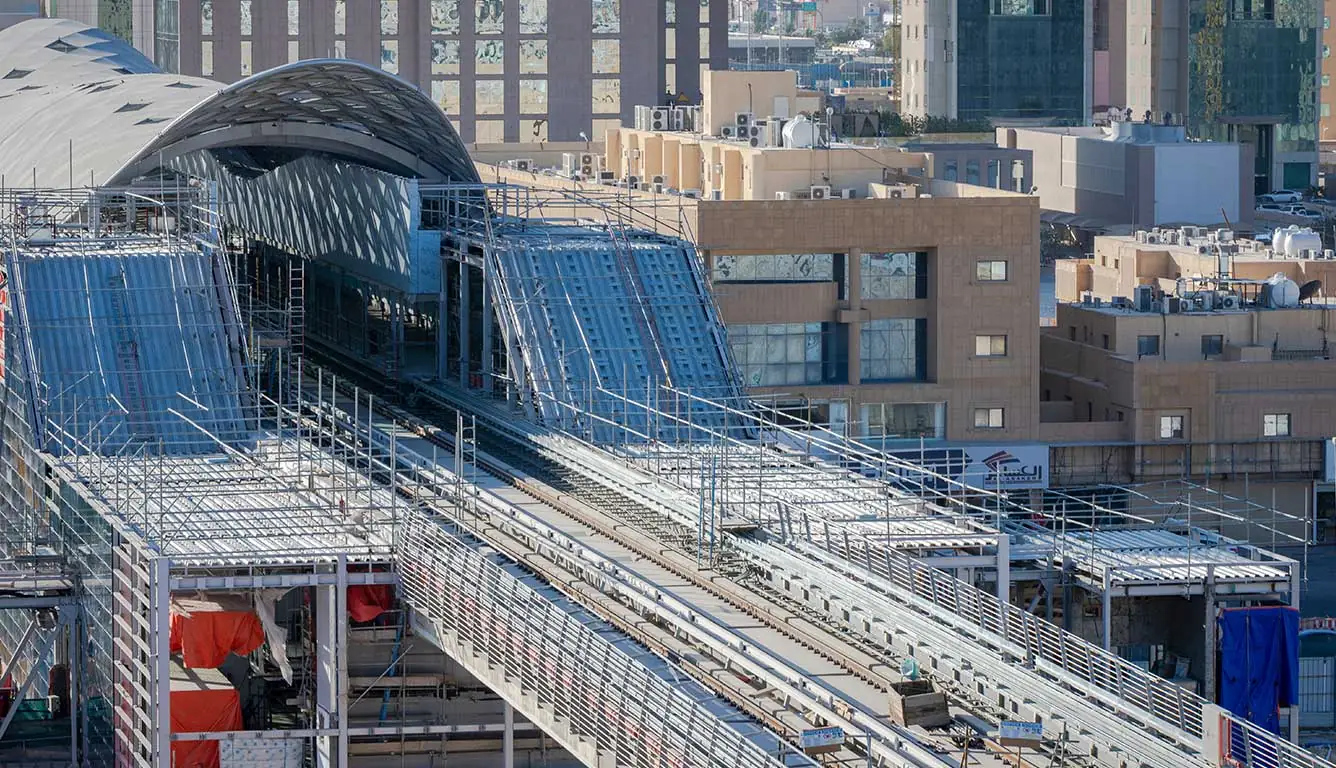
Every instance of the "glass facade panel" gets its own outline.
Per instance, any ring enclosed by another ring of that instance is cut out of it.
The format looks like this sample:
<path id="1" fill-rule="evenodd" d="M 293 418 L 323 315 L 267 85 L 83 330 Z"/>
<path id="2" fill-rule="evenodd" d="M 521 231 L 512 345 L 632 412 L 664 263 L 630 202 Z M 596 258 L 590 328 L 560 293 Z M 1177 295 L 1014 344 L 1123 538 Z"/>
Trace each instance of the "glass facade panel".
<path id="1" fill-rule="evenodd" d="M 520 72 L 525 73 L 544 73 L 548 71 L 547 64 L 548 44 L 547 40 L 524 40 L 519 42 Z"/>
<path id="2" fill-rule="evenodd" d="M 448 114 L 458 114 L 460 103 L 460 80 L 433 80 L 431 88 L 432 100 Z"/>
<path id="3" fill-rule="evenodd" d="M 240 0 L 240 34 L 244 36 L 248 36 L 253 34 L 252 0 Z"/>
<path id="4" fill-rule="evenodd" d="M 620 41 L 615 39 L 609 40 L 593 40 L 593 73 L 598 74 L 620 74 Z"/>
<path id="5" fill-rule="evenodd" d="M 398 0 L 381 0 L 380 5 L 380 30 L 382 35 L 391 36 L 399 35 L 399 11 Z"/>
<path id="6" fill-rule="evenodd" d="M 548 15 L 548 0 L 521 0 L 520 4 L 519 29 L 520 34 L 543 34 L 547 33 Z"/>
<path id="7" fill-rule="evenodd" d="M 863 322 L 860 334 L 860 374 L 863 381 L 894 380 L 926 380 L 926 318 L 883 318 Z"/>
<path id="8" fill-rule="evenodd" d="M 926 253 L 902 252 L 901 253 L 861 254 L 861 296 L 865 299 L 918 299 L 927 298 Z"/>
<path id="9" fill-rule="evenodd" d="M 522 79 L 518 81 L 519 87 L 519 109 L 522 114 L 546 114 L 548 107 L 548 84 L 546 80 L 538 79 Z"/>
<path id="10" fill-rule="evenodd" d="M 481 143 L 504 143 L 504 120 L 490 119 L 492 120 L 478 120 L 475 125 L 475 141 Z"/>
<path id="11" fill-rule="evenodd" d="M 592 0 L 592 31 L 596 34 L 616 34 L 620 32 L 620 0 Z"/>
<path id="12" fill-rule="evenodd" d="M 1188 131 L 1195 137 L 1218 140 L 1249 140 L 1254 138 L 1230 127 L 1230 123 L 1251 122 L 1274 133 L 1278 152 L 1311 152 L 1316 150 L 1318 97 L 1317 44 L 1321 15 L 1318 0 L 1258 0 L 1254 2 L 1211 0 L 1191 0 L 1189 26 L 1189 102 Z M 1259 159 L 1270 160 L 1269 147 L 1258 144 Z M 1266 142 L 1268 131 L 1259 131 L 1258 142 Z"/>
<path id="13" fill-rule="evenodd" d="M 620 81 L 613 79 L 599 79 L 592 82 L 592 113 L 597 114 L 615 114 L 621 112 Z"/>
<path id="14" fill-rule="evenodd" d="M 398 73 L 399 65 L 398 61 L 399 51 L 398 40 L 384 40 L 381 44 L 381 68 L 385 71 L 394 74 Z"/>
<path id="15" fill-rule="evenodd" d="M 504 33 L 504 20 L 505 2 L 501 0 L 475 0 L 475 33 L 479 35 L 500 35 Z"/>
<path id="16" fill-rule="evenodd" d="M 834 280 L 834 254 L 761 254 L 757 255 L 719 255 L 714 258 L 713 282 L 822 282 Z"/>
<path id="17" fill-rule="evenodd" d="M 346 0 L 335 0 L 334 13 L 334 32 L 336 36 L 342 36 L 346 35 Z"/>
<path id="18" fill-rule="evenodd" d="M 458 74 L 460 70 L 460 43 L 456 40 L 433 40 L 431 44 L 432 56 L 432 74 Z"/>
<path id="19" fill-rule="evenodd" d="M 861 431 L 865 436 L 910 439 L 940 439 L 945 437 L 945 403 L 868 403 L 861 406 Z"/>
<path id="20" fill-rule="evenodd" d="M 240 52 L 241 60 L 240 67 L 242 76 L 245 77 L 253 74 L 253 42 L 248 40 L 240 42 Z"/>
<path id="21" fill-rule="evenodd" d="M 299 0 L 287 0 L 287 35 L 294 36 L 300 34 L 300 7 Z"/>
<path id="22" fill-rule="evenodd" d="M 201 0 L 201 35 L 206 37 L 213 35 L 213 0 Z"/>
<path id="23" fill-rule="evenodd" d="M 736 362 L 748 386 L 774 386 L 822 383 L 822 323 L 797 323 L 793 324 L 742 324 L 728 326 L 729 342 Z"/>
<path id="24" fill-rule="evenodd" d="M 1084 120 L 1085 50 L 1085 0 L 959 0 L 956 55 L 958 82 L 958 114 L 961 119 L 1052 117 L 1078 121 Z"/>
<path id="25" fill-rule="evenodd" d="M 292 40 L 287 43 L 287 61 L 290 63 L 296 62 L 300 60 L 300 51 L 299 42 L 295 40 Z"/>
<path id="26" fill-rule="evenodd" d="M 475 74 L 504 74 L 504 40 L 492 39 L 475 41 Z"/>
<path id="27" fill-rule="evenodd" d="M 212 41 L 202 41 L 201 46 L 202 74 L 205 77 L 212 77 L 214 73 L 214 50 Z"/>
<path id="28" fill-rule="evenodd" d="M 430 9 L 431 26 L 433 34 L 456 35 L 460 33 L 460 17 L 458 0 L 431 0 Z"/>
<path id="29" fill-rule="evenodd" d="M 179 7 L 178 0 L 155 0 L 154 61 L 165 72 L 180 72 L 179 39 Z"/>
<path id="30" fill-rule="evenodd" d="M 475 112 L 480 115 L 504 115 L 505 89 L 505 80 L 480 80 L 475 82 Z"/>

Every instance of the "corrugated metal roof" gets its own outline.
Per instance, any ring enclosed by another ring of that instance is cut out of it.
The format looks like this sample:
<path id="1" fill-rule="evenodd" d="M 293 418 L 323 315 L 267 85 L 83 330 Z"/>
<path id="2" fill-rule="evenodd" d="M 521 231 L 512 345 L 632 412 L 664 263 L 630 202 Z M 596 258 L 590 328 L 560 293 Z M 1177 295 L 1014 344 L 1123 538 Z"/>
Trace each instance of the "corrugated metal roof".
<path id="1" fill-rule="evenodd" d="M 11 287 L 21 326 L 27 333 L 26 348 L 20 347 L 43 434 L 37 440 L 44 450 L 110 453 L 137 446 L 174 453 L 213 453 L 220 450 L 214 440 L 170 410 L 176 411 L 231 445 L 246 439 L 241 376 L 220 310 L 227 287 L 217 285 L 212 257 L 196 250 L 149 242 L 134 248 L 103 247 L 87 240 L 26 248 L 12 263 Z"/>
<path id="2" fill-rule="evenodd" d="M 1038 534 L 1026 536 L 1034 542 L 1053 547 L 1062 561 L 1072 561 L 1077 568 L 1102 580 L 1107 571 L 1112 584 L 1204 582 L 1210 570 L 1216 582 L 1283 582 L 1290 578 L 1288 562 L 1280 559 L 1259 561 L 1237 551 L 1231 545 L 1207 546 L 1173 531 L 1162 529 L 1138 529 L 1134 530 L 1102 530 L 1067 533 L 1063 542 L 1059 536 Z"/>

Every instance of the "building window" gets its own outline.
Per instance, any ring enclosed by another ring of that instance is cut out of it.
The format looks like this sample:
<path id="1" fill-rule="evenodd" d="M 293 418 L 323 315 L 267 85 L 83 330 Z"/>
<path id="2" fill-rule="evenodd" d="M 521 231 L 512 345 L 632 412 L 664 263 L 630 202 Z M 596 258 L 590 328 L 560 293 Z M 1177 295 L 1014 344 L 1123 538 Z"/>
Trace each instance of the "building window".
<path id="1" fill-rule="evenodd" d="M 1287 437 L 1291 435 L 1290 414 L 1284 413 L 1276 413 L 1274 414 L 1265 414 L 1263 428 L 1264 436 L 1269 437 Z"/>
<path id="2" fill-rule="evenodd" d="M 829 282 L 835 279 L 834 268 L 835 254 L 824 253 L 820 254 L 787 254 L 721 255 L 715 257 L 712 274 L 714 282 L 724 283 L 771 282 Z"/>
<path id="3" fill-rule="evenodd" d="M 945 403 L 866 403 L 861 406 L 862 431 L 866 436 L 905 439 L 940 439 L 945 437 Z"/>
<path id="4" fill-rule="evenodd" d="M 1109 334 L 1102 334 L 1102 348 L 1106 350 L 1110 349 L 1110 338 Z"/>
<path id="5" fill-rule="evenodd" d="M 1007 355 L 1007 335 L 976 335 L 976 348 L 975 355 L 981 357 L 999 357 Z"/>
<path id="6" fill-rule="evenodd" d="M 974 408 L 974 427 L 977 429 L 999 429 L 1004 428 L 1005 424 L 1004 408 Z"/>
<path id="7" fill-rule="evenodd" d="M 956 160 L 948 160 L 945 163 L 942 179 L 953 182 L 958 181 L 958 165 Z"/>
<path id="8" fill-rule="evenodd" d="M 503 35 L 504 28 L 505 3 L 500 0 L 481 0 L 475 3 L 476 14 L 475 19 L 475 33 L 479 35 Z"/>
<path id="9" fill-rule="evenodd" d="M 519 28 L 520 34 L 546 34 L 548 30 L 548 0 L 524 0 L 519 7 Z"/>
<path id="10" fill-rule="evenodd" d="M 592 82 L 592 98 L 591 109 L 594 114 L 618 114 L 621 110 L 620 87 L 620 80 L 614 79 L 597 79 Z"/>
<path id="11" fill-rule="evenodd" d="M 201 0 L 201 36 L 208 37 L 213 35 L 213 0 Z"/>
<path id="12" fill-rule="evenodd" d="M 1139 335 L 1137 338 L 1137 351 L 1138 357 L 1155 356 L 1160 355 L 1160 337 L 1157 335 Z"/>
<path id="13" fill-rule="evenodd" d="M 240 34 L 244 36 L 249 36 L 253 34 L 252 5 L 252 0 L 240 0 Z"/>
<path id="14" fill-rule="evenodd" d="M 458 40 L 432 40 L 431 45 L 431 64 L 432 74 L 460 74 L 460 45 Z"/>
<path id="15" fill-rule="evenodd" d="M 861 280 L 861 297 L 865 299 L 927 299 L 927 253 L 894 253 L 862 254 L 860 258 Z"/>
<path id="16" fill-rule="evenodd" d="M 201 46 L 201 59 L 202 75 L 205 77 L 212 77 L 214 73 L 214 50 L 212 41 L 202 41 Z"/>
<path id="17" fill-rule="evenodd" d="M 346 36 L 346 0 L 335 0 L 334 13 L 334 34 L 337 36 Z"/>
<path id="18" fill-rule="evenodd" d="M 1006 281 L 1008 278 L 1008 262 L 1004 261 L 978 261 L 976 267 L 976 279 L 980 281 Z"/>
<path id="19" fill-rule="evenodd" d="M 861 378 L 866 381 L 926 380 L 926 318 L 883 318 L 863 322 L 860 333 L 860 366 Z"/>
<path id="20" fill-rule="evenodd" d="M 504 41 L 497 39 L 475 40 L 475 74 L 486 75 L 495 75 L 504 74 Z"/>
<path id="21" fill-rule="evenodd" d="M 458 0 L 430 0 L 430 17 L 432 34 L 449 35 L 458 35 L 460 30 L 460 20 Z M 339 4 L 343 4 L 344 0 L 338 0 Z"/>
<path id="22" fill-rule="evenodd" d="M 1320 104 L 1320 117 L 1327 118 L 1331 116 L 1331 111 L 1330 104 L 1325 102 Z"/>
<path id="23" fill-rule="evenodd" d="M 966 184 L 977 185 L 980 183 L 980 165 L 978 160 L 967 160 L 966 165 Z"/>
<path id="24" fill-rule="evenodd" d="M 296 36 L 300 34 L 300 15 L 299 0 L 287 0 L 287 34 L 290 36 Z"/>
<path id="25" fill-rule="evenodd" d="M 1321 77 L 1321 83 L 1322 87 L 1330 87 L 1330 75 L 1324 73 Z"/>
<path id="26" fill-rule="evenodd" d="M 1330 56 L 1330 49 L 1329 45 L 1324 44 L 1322 48 L 1322 55 L 1324 59 L 1329 58 Z"/>
<path id="27" fill-rule="evenodd" d="M 729 344 L 737 364 L 748 386 L 779 386 L 823 383 L 826 373 L 836 374 L 834 360 L 828 370 L 823 372 L 823 358 L 828 358 L 838 345 L 833 324 L 811 323 L 792 323 L 788 324 L 738 324 L 728 326 Z"/>
<path id="28" fill-rule="evenodd" d="M 1207 358 L 1215 356 L 1219 356 L 1223 354 L 1223 335 L 1201 335 L 1201 350 L 1203 357 Z"/>
<path id="29" fill-rule="evenodd" d="M 999 184 L 1000 170 L 1000 160 L 989 160 L 987 164 L 987 186 L 991 188 L 998 188 Z"/>
<path id="30" fill-rule="evenodd" d="M 1184 421 L 1183 416 L 1160 416 L 1159 435 L 1160 439 L 1182 439 L 1184 435 L 1183 423 Z"/>

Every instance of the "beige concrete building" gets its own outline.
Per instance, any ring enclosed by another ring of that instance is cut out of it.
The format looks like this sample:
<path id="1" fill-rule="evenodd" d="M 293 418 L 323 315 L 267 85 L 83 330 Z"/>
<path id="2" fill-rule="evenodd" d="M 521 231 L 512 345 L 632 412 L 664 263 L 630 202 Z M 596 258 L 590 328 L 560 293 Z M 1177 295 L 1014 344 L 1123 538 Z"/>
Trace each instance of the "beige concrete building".
<path id="1" fill-rule="evenodd" d="M 702 72 L 728 65 L 728 8 L 725 0 L 657 3 L 614 0 L 56 0 L 55 13 L 123 35 L 165 70 L 231 82 L 295 60 L 330 57 L 354 59 L 393 73 L 418 86 L 447 112 L 465 141 L 494 142 L 574 141 L 629 119 L 633 105 L 662 102 L 666 91 L 698 99 Z"/>
<path id="2" fill-rule="evenodd" d="M 1323 0 L 1322 37 L 1322 56 L 1320 64 L 1319 119 L 1319 142 L 1324 150 L 1336 149 L 1336 116 L 1333 111 L 1336 100 L 1336 86 L 1332 84 L 1336 79 L 1336 58 L 1332 58 L 1332 52 L 1336 50 L 1336 33 L 1332 27 L 1332 21 L 1336 16 L 1336 0 Z"/>
<path id="3" fill-rule="evenodd" d="M 1333 379 L 1330 342 L 1336 307 L 1316 294 L 1299 306 L 1300 287 L 1317 279 L 1323 285 L 1336 285 L 1336 259 L 1285 258 L 1251 241 L 1236 244 L 1240 252 L 1227 255 L 1227 277 L 1220 278 L 1221 252 L 1206 240 L 1190 235 L 1184 244 L 1140 241 L 1139 237 L 1097 237 L 1094 258 L 1058 263 L 1057 295 L 1059 303 L 1056 324 L 1041 336 L 1041 437 L 1051 445 L 1051 476 L 1055 484 L 1136 483 L 1183 477 L 1268 504 L 1295 515 L 1317 509 L 1321 536 L 1335 523 L 1331 439 L 1336 433 L 1336 383 Z M 1137 286 L 1151 289 L 1152 307 L 1137 307 Z M 1285 525 L 1293 533 L 1303 534 L 1298 522 Z"/>

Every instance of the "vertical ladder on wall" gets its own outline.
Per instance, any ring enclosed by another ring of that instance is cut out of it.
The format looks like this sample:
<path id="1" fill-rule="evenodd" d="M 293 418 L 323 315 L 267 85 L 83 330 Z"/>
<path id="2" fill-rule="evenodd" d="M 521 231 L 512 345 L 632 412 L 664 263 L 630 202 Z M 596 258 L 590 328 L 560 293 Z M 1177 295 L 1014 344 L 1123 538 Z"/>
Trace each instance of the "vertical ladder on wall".
<path id="1" fill-rule="evenodd" d="M 144 390 L 138 345 L 131 328 L 126 298 L 127 286 L 124 271 L 119 271 L 109 279 L 109 298 L 112 317 L 112 329 L 115 350 L 124 406 L 127 410 L 126 419 L 130 441 L 149 441 L 147 417 L 149 411 Z"/>
<path id="2" fill-rule="evenodd" d="M 293 361 L 301 357 L 304 351 L 305 309 L 305 261 L 299 257 L 294 257 L 289 260 L 288 278 L 289 282 L 287 309 L 287 330 L 289 350 Z"/>

